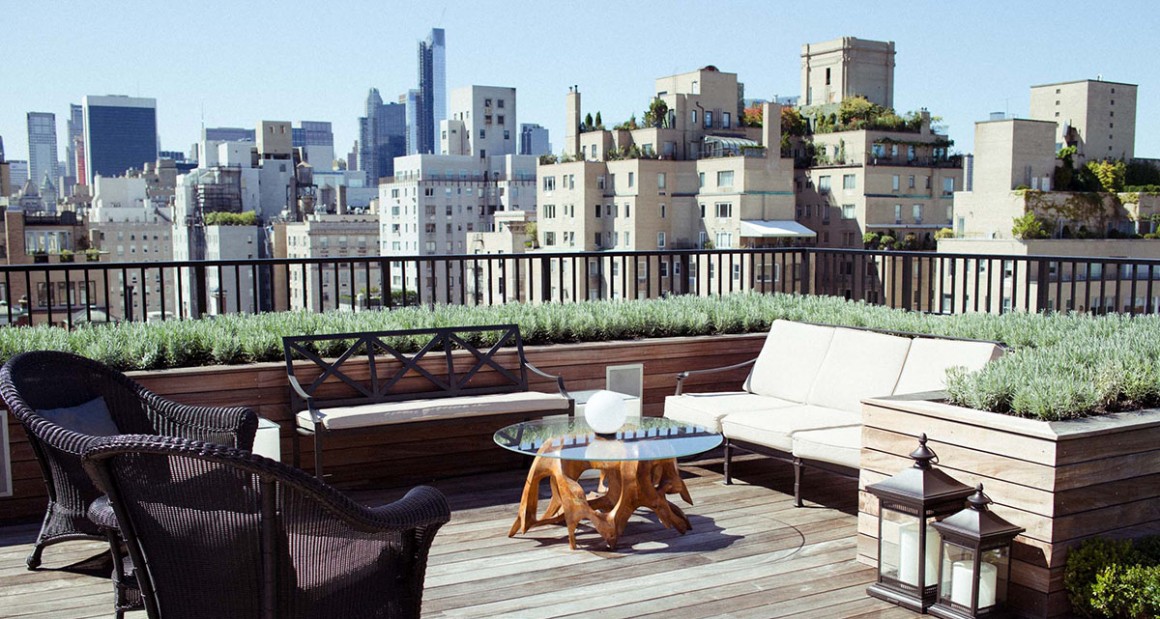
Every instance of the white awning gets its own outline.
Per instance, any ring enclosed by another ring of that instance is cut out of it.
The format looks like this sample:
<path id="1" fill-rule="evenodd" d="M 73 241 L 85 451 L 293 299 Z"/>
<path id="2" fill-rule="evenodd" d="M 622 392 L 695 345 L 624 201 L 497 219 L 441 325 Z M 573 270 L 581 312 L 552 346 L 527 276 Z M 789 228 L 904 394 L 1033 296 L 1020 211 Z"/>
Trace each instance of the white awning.
<path id="1" fill-rule="evenodd" d="M 815 238 L 817 233 L 793 220 L 742 220 L 741 225 L 741 237 L 780 238 L 786 237 Z"/>

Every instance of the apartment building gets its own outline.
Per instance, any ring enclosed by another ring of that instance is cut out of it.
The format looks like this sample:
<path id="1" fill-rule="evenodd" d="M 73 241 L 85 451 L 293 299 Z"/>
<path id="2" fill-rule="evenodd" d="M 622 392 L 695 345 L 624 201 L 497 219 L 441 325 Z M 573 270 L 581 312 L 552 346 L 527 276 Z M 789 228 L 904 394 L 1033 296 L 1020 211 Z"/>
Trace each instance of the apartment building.
<path id="1" fill-rule="evenodd" d="M 448 154 L 418 154 L 395 158 L 395 176 L 379 185 L 380 254 L 384 256 L 414 256 L 462 254 L 467 252 L 467 235 L 474 232 L 494 231 L 494 214 L 506 211 L 523 211 L 534 213 L 536 209 L 536 157 L 516 155 L 516 92 L 512 88 L 473 86 L 454 90 L 447 120 L 440 123 L 440 150 Z M 392 289 L 414 289 L 420 277 L 424 278 L 424 289 L 438 289 L 440 295 L 462 295 L 463 285 L 460 273 L 419 272 L 412 263 L 404 268 L 402 262 L 395 260 L 390 283 Z"/>
<path id="2" fill-rule="evenodd" d="M 1136 120 L 1137 85 L 1098 80 L 1081 80 L 1031 86 L 1030 115 L 1032 119 L 1056 123 L 1054 144 L 1056 153 L 1065 146 L 1076 146 L 1076 161 L 1115 159 L 1129 161 L 1135 156 L 1134 147 Z"/>
<path id="3" fill-rule="evenodd" d="M 895 50 L 894 41 L 875 41 L 859 39 L 852 37 L 843 37 L 820 43 L 803 45 L 801 53 L 801 97 L 805 106 L 835 104 L 850 96 L 861 96 L 885 108 L 893 108 Z"/>
<path id="4" fill-rule="evenodd" d="M 379 255 L 379 227 L 377 214 L 313 214 L 301 222 L 282 223 L 275 225 L 274 256 L 295 259 L 348 257 L 366 257 Z M 332 263 L 324 266 L 308 265 L 304 268 L 290 269 L 287 289 L 289 293 L 287 310 L 309 309 L 318 312 L 337 307 L 354 311 L 377 305 L 382 302 L 379 264 L 349 263 L 338 262 L 335 270 Z"/>
<path id="5" fill-rule="evenodd" d="M 1148 195 L 1058 191 L 1050 185 L 1056 168 L 1057 122 L 1044 120 L 1005 119 L 976 122 L 975 181 L 971 191 L 956 192 L 955 238 L 938 241 L 939 254 L 965 255 L 946 271 L 943 287 L 956 286 L 966 311 L 997 311 L 1027 304 L 1031 310 L 1121 311 L 1156 312 L 1160 305 L 1160 272 L 1129 262 L 1112 263 L 1064 261 L 1044 261 L 1041 267 L 1018 266 L 1011 256 L 1067 256 L 1085 258 L 1160 259 L 1160 244 L 1154 239 L 1136 239 L 1134 235 L 1155 232 L 1155 215 L 1160 212 L 1160 197 Z M 1014 220 L 1032 212 L 1043 221 L 1047 238 L 1016 238 Z M 943 297 L 949 300 L 953 296 L 949 290 Z"/>
<path id="6" fill-rule="evenodd" d="M 794 221 L 793 161 L 780 157 L 780 122 L 767 123 L 764 127 L 740 127 L 738 76 L 709 67 L 656 80 L 655 98 L 664 102 L 665 114 L 644 128 L 580 131 L 581 96 L 577 88 L 570 89 L 566 101 L 569 155 L 564 161 L 538 166 L 537 219 L 539 244 L 544 252 L 602 251 L 610 252 L 659 249 L 764 247 L 813 242 L 814 232 Z M 719 266 L 715 263 L 694 261 L 679 274 L 680 264 L 597 260 L 578 266 L 564 260 L 552 263 L 564 271 L 583 267 L 584 273 L 561 272 L 550 275 L 553 281 L 584 281 L 573 290 L 565 287 L 552 293 L 557 299 L 618 297 L 649 294 L 708 285 L 717 268 L 730 268 L 739 290 L 773 275 L 747 272 L 749 265 Z M 767 118 L 779 118 L 780 106 L 765 104 Z"/>

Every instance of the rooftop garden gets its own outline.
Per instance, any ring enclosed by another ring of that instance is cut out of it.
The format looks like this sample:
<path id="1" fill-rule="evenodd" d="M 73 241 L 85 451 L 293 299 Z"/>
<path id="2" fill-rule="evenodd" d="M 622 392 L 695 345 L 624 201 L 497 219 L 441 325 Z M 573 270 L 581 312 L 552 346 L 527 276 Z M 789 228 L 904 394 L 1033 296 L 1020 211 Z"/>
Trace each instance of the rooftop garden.
<path id="1" fill-rule="evenodd" d="M 1072 314 L 970 314 L 943 316 L 911 312 L 828 297 L 741 293 L 709 298 L 686 296 L 634 301 L 592 301 L 567 304 L 480 306 L 445 306 L 382 311 L 315 313 L 299 312 L 221 316 L 204 320 L 90 326 L 72 331 L 48 326 L 0 328 L 0 360 L 33 349 L 68 350 L 127 371 L 223 364 L 240 364 L 282 360 L 281 336 L 431 327 L 518 323 L 528 344 L 557 344 L 661 337 L 763 332 L 776 318 L 997 341 L 1012 347 L 1013 352 L 976 373 L 953 373 L 947 378 L 951 403 L 995 412 L 1046 420 L 1059 420 L 1160 405 L 1160 316 L 1136 316 Z"/>

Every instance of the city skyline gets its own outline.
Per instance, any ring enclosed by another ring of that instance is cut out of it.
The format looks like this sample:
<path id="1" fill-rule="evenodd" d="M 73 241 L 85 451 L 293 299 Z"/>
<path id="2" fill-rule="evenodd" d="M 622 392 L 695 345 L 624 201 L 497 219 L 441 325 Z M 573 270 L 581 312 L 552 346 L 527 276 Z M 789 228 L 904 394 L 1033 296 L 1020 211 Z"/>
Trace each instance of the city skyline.
<path id="1" fill-rule="evenodd" d="M 36 13 L 27 9 L 10 13 L 10 45 L 29 61 L 4 65 L 4 83 L 22 86 L 7 93 L 0 119 L 8 159 L 27 159 L 26 113 L 47 111 L 57 115 L 58 153 L 63 154 L 69 107 L 87 95 L 120 94 L 156 98 L 161 149 L 188 151 L 203 126 L 253 127 L 260 120 L 319 120 L 333 123 L 336 155 L 343 156 L 356 139 L 368 89 L 378 88 L 390 102 L 414 87 L 417 66 L 414 48 L 434 28 L 444 28 L 453 42 L 446 54 L 447 91 L 468 85 L 513 86 L 520 95 L 521 121 L 546 126 L 557 145 L 564 134 L 564 98 L 569 86 L 579 85 L 586 113 L 599 111 L 608 126 L 642 113 L 651 97 L 653 79 L 710 65 L 738 75 L 748 99 L 799 95 L 801 45 L 847 36 L 896 42 L 896 108 L 900 113 L 924 107 L 942 119 L 959 152 L 973 151 L 974 123 L 997 111 L 1026 118 L 1032 85 L 1095 78 L 1140 85 L 1136 150 L 1137 157 L 1160 157 L 1160 125 L 1146 121 L 1160 113 L 1160 69 L 1147 62 L 1149 33 L 1160 19 L 1137 7 L 1076 4 L 1061 11 L 1058 3 L 943 5 L 926 15 L 913 3 L 886 3 L 866 12 L 864 4 L 838 2 L 814 13 L 759 2 L 671 3 L 661 9 L 647 4 L 569 4 L 549 12 L 529 1 L 505 5 L 505 11 L 488 11 L 463 3 L 414 6 L 392 15 L 388 32 L 372 20 L 313 19 L 314 7 L 296 2 L 282 14 L 211 0 L 176 20 L 144 2 L 122 3 L 117 12 L 77 2 L 60 3 L 87 26 L 71 32 L 67 50 L 58 37 L 33 36 Z M 346 1 L 331 9 L 337 15 L 363 15 L 374 3 Z M 301 19 L 310 23 L 308 42 L 296 43 L 283 34 L 301 29 L 290 24 Z M 637 29 L 660 24 L 666 29 L 651 39 L 631 35 Z M 343 56 L 339 50 L 359 39 L 360 53 Z M 271 20 L 285 19 L 288 28 L 271 27 Z"/>

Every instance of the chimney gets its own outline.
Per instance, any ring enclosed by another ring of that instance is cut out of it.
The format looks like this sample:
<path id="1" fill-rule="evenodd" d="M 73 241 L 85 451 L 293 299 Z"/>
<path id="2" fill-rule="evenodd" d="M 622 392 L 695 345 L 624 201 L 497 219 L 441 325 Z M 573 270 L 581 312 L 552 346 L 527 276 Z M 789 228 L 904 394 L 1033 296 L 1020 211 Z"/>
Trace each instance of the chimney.
<path id="1" fill-rule="evenodd" d="M 579 129 L 581 121 L 581 97 L 577 86 L 571 86 L 569 90 L 566 101 L 565 150 L 574 157 L 579 157 L 580 151 L 580 138 Z"/>
<path id="2" fill-rule="evenodd" d="M 775 160 L 780 158 L 781 132 L 781 126 L 780 119 L 782 106 L 776 103 L 771 103 L 767 102 L 762 104 L 763 123 L 762 128 L 762 145 L 766 147 L 766 158 Z"/>

